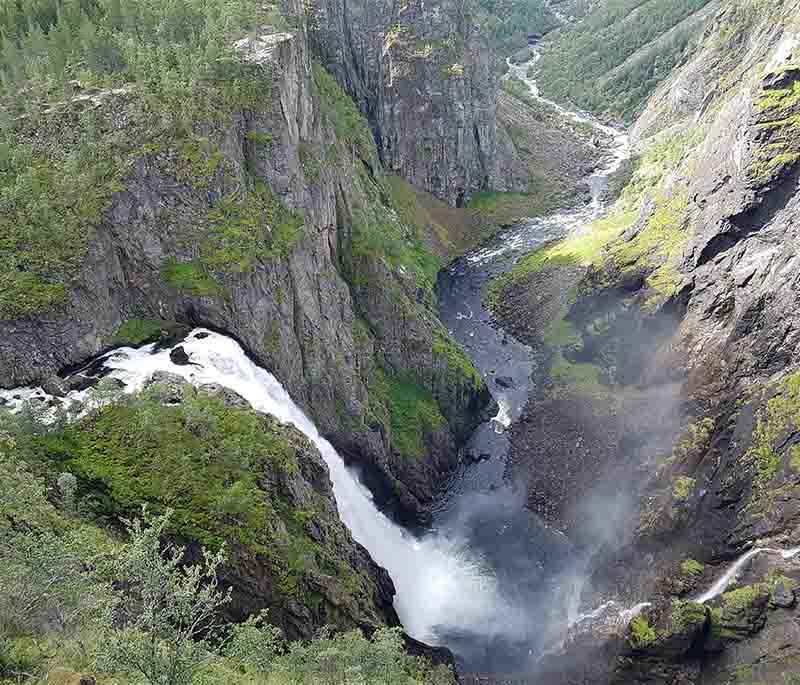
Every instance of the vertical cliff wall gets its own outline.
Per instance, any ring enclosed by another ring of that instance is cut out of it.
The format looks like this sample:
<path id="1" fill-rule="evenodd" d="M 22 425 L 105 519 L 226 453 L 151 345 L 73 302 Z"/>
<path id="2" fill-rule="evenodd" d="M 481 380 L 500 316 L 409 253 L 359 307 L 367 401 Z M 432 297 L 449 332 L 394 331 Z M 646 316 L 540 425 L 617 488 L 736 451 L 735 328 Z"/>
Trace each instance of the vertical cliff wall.
<path id="1" fill-rule="evenodd" d="M 370 121 L 378 144 L 379 155 L 386 168 L 452 204 L 459 204 L 466 196 L 493 185 L 496 145 L 496 86 L 492 54 L 466 10 L 464 0 L 444 0 L 397 3 L 390 0 L 317 0 L 311 7 L 312 37 L 320 58 L 357 102 Z"/>

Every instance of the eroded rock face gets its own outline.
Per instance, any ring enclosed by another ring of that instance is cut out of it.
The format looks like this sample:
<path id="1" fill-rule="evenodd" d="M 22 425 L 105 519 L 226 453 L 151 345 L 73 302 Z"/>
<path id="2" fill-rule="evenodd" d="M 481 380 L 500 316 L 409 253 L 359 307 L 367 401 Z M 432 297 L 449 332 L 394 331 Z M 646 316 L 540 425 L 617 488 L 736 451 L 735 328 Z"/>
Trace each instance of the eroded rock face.
<path id="1" fill-rule="evenodd" d="M 497 95 L 493 57 L 481 37 L 480 28 L 470 21 L 463 0 L 414 0 L 402 4 L 386 0 L 318 0 L 314 17 L 314 35 L 324 62 L 359 103 L 374 129 L 382 162 L 390 170 L 452 204 L 459 204 L 467 196 L 496 185 Z"/>
<path id="2" fill-rule="evenodd" d="M 476 423 L 491 398 L 482 381 L 466 378 L 434 351 L 434 341 L 443 334 L 430 293 L 422 293 L 413 275 L 375 254 L 357 274 L 352 270 L 354 225 L 367 209 L 391 216 L 377 179 L 381 165 L 367 152 L 357 159 L 352 149 L 340 144 L 314 83 L 304 23 L 291 33 L 269 31 L 236 45 L 242 57 L 260 76 L 270 101 L 256 111 L 235 112 L 228 124 L 203 127 L 209 146 L 222 154 L 222 161 L 204 169 L 187 168 L 179 147 L 166 144 L 144 146 L 92 239 L 63 304 L 32 318 L 0 321 L 0 383 L 9 388 L 41 380 L 110 346 L 122 324 L 135 318 L 175 321 L 227 331 L 261 364 L 270 369 L 346 457 L 364 468 L 378 499 L 406 521 L 417 522 L 432 499 L 439 477 L 456 463 L 458 443 Z M 209 242 L 211 213 L 222 198 L 249 194 L 260 183 L 294 216 L 303 215 L 296 239 L 285 248 L 218 275 L 215 282 L 175 278 L 176 268 L 191 267 Z M 423 431 L 421 457 L 410 459 L 393 448 L 390 421 L 376 419 L 372 387 L 378 366 L 400 376 L 410 376 L 439 402 L 447 421 Z M 104 125 L 145 144 L 147 137 L 130 116 L 133 95 L 124 92 L 103 102 Z M 73 145 L 74 114 L 67 113 L 55 126 L 30 133 L 32 146 Z"/>

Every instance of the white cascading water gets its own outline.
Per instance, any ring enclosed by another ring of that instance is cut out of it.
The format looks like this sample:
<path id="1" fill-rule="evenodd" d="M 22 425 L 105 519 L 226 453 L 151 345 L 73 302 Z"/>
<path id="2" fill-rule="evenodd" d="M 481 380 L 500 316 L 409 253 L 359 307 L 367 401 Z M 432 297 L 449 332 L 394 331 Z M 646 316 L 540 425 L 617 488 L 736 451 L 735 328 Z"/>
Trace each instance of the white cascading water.
<path id="1" fill-rule="evenodd" d="M 705 592 L 693 599 L 694 602 L 703 604 L 712 600 L 725 592 L 731 583 L 746 564 L 755 556 L 762 553 L 767 553 L 780 555 L 785 560 L 790 560 L 800 554 L 800 547 L 788 550 L 782 550 L 771 548 L 756 548 L 751 550 L 740 556 L 722 576 Z"/>
<path id="2" fill-rule="evenodd" d="M 249 359 L 238 343 L 223 335 L 202 329 L 192 333 L 182 345 L 192 361 L 187 367 L 171 363 L 168 349 L 155 352 L 152 344 L 139 349 L 123 348 L 109 353 L 103 360 L 106 367 L 113 370 L 109 376 L 125 382 L 126 392 L 137 392 L 158 370 L 179 375 L 195 385 L 219 384 L 240 394 L 257 410 L 271 414 L 284 423 L 292 423 L 316 445 L 328 466 L 340 515 L 356 540 L 366 547 L 375 561 L 388 570 L 396 587 L 395 607 L 407 632 L 416 638 L 436 644 L 440 628 L 475 630 L 491 635 L 512 635 L 525 618 L 521 609 L 508 606 L 500 595 L 494 578 L 457 537 L 433 533 L 419 540 L 395 524 L 376 507 L 370 493 L 346 467 L 342 459 L 274 377 Z M 20 389 L 0 392 L 0 397 L 13 407 L 26 400 L 48 398 L 41 389 Z M 86 399 L 90 392 L 68 394 L 63 403 Z"/>

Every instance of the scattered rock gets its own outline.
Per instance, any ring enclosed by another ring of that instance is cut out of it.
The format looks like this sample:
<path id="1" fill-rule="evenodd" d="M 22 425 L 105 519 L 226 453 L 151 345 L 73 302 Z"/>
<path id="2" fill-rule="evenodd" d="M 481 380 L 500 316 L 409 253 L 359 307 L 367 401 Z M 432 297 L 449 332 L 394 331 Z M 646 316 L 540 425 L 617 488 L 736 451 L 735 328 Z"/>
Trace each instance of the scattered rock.
<path id="1" fill-rule="evenodd" d="M 796 596 L 794 590 L 785 583 L 785 581 L 781 580 L 775 586 L 772 592 L 771 601 L 774 606 L 781 608 L 791 608 L 795 606 L 796 602 Z"/>
<path id="2" fill-rule="evenodd" d="M 514 388 L 515 384 L 514 379 L 509 376 L 498 376 L 496 379 L 496 384 L 501 387 L 509 389 L 510 388 Z"/>
<path id="3" fill-rule="evenodd" d="M 41 385 L 43 390 L 50 395 L 57 397 L 63 397 L 69 392 L 69 386 L 67 382 L 57 376 L 49 376 Z"/>
<path id="4" fill-rule="evenodd" d="M 70 391 L 74 391 L 81 392 L 87 390 L 95 385 L 99 382 L 99 378 L 89 377 L 79 373 L 69 377 L 65 380 Z"/>
<path id="5" fill-rule="evenodd" d="M 237 393 L 225 387 L 218 384 L 207 384 L 198 388 L 198 392 L 208 396 L 220 399 L 226 406 L 237 408 L 251 408 L 249 402 Z"/>
<path id="6" fill-rule="evenodd" d="M 477 453 L 470 451 L 465 454 L 464 458 L 467 463 L 476 464 L 491 459 L 492 454 L 484 452 Z"/>
<path id="7" fill-rule="evenodd" d="M 186 352 L 183 346 L 178 346 L 170 351 L 170 359 L 172 363 L 178 366 L 188 366 L 190 363 L 189 355 Z"/>
<path id="8" fill-rule="evenodd" d="M 198 340 L 202 340 L 207 338 L 210 337 L 210 333 L 206 332 L 199 332 L 193 337 Z"/>

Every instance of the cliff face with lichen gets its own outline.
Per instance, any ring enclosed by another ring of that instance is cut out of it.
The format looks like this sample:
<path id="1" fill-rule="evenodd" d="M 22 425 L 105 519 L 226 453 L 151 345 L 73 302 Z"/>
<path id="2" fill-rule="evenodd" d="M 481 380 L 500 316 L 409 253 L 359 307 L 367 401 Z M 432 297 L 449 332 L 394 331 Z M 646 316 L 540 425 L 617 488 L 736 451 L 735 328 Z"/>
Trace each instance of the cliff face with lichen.
<path id="1" fill-rule="evenodd" d="M 379 499 L 409 522 L 423 518 L 440 476 L 454 465 L 458 444 L 479 420 L 491 399 L 481 379 L 438 321 L 433 288 L 439 261 L 423 247 L 419 227 L 406 224 L 396 211 L 370 129 L 352 102 L 323 68 L 313 62 L 304 12 L 298 3 L 286 3 L 290 29 L 263 28 L 256 37 L 239 40 L 235 50 L 257 86 L 257 101 L 219 120 L 193 122 L 190 132 L 155 131 L 146 103 L 134 86 L 113 91 L 90 90 L 48 111 L 35 126 L 21 125 L 16 135 L 39 158 L 54 163 L 78 147 L 87 103 L 92 112 L 93 128 L 124 162 L 106 189 L 95 221 L 74 241 L 75 253 L 61 272 L 44 275 L 55 284 L 53 300 L 41 306 L 26 293 L 4 308 L 0 321 L 0 383 L 7 387 L 40 382 L 114 344 L 151 339 L 171 323 L 200 324 L 226 331 L 241 341 L 251 355 L 276 375 L 347 459 L 362 466 Z M 462 154 L 458 181 L 442 181 L 442 194 L 475 187 L 474 166 Z M 384 154 L 384 160 L 416 181 L 418 166 Z M 426 131 L 437 128 L 433 111 L 423 114 Z M 396 96 L 394 114 L 413 105 Z M 362 33 L 354 23 L 340 26 L 347 33 Z M 470 123 L 468 140 L 476 141 Z"/>
<path id="2" fill-rule="evenodd" d="M 496 128 L 497 93 L 494 58 L 478 26 L 474 24 L 462 0 L 413 1 L 413 2 L 319 0 L 313 6 L 312 31 L 325 63 L 366 114 L 375 133 L 379 155 L 385 167 L 452 204 L 460 204 L 476 191 L 498 188 L 496 149 Z"/>
<path id="3" fill-rule="evenodd" d="M 714 583 L 737 557 L 755 546 L 786 550 L 797 547 L 797 315 L 797 250 L 800 92 L 798 3 L 745 1 L 716 5 L 697 46 L 655 93 L 631 130 L 636 157 L 625 190 L 606 218 L 593 226 L 591 240 L 574 237 L 534 255 L 494 289 L 495 309 L 518 334 L 548 351 L 550 366 L 512 437 L 512 475 L 527 478 L 530 506 L 583 543 L 594 557 L 582 600 L 590 608 L 614 598 L 624 608 L 647 600 L 653 605 L 629 626 L 601 618 L 570 636 L 565 660 L 548 662 L 553 682 L 667 683 L 790 682 L 798 655 L 796 586 L 800 580 L 794 562 L 773 551 L 754 556 L 722 594 L 699 606 L 689 601 Z M 613 502 L 622 515 L 598 529 L 591 512 Z M 622 478 L 634 495 L 623 499 L 618 486 Z"/>

